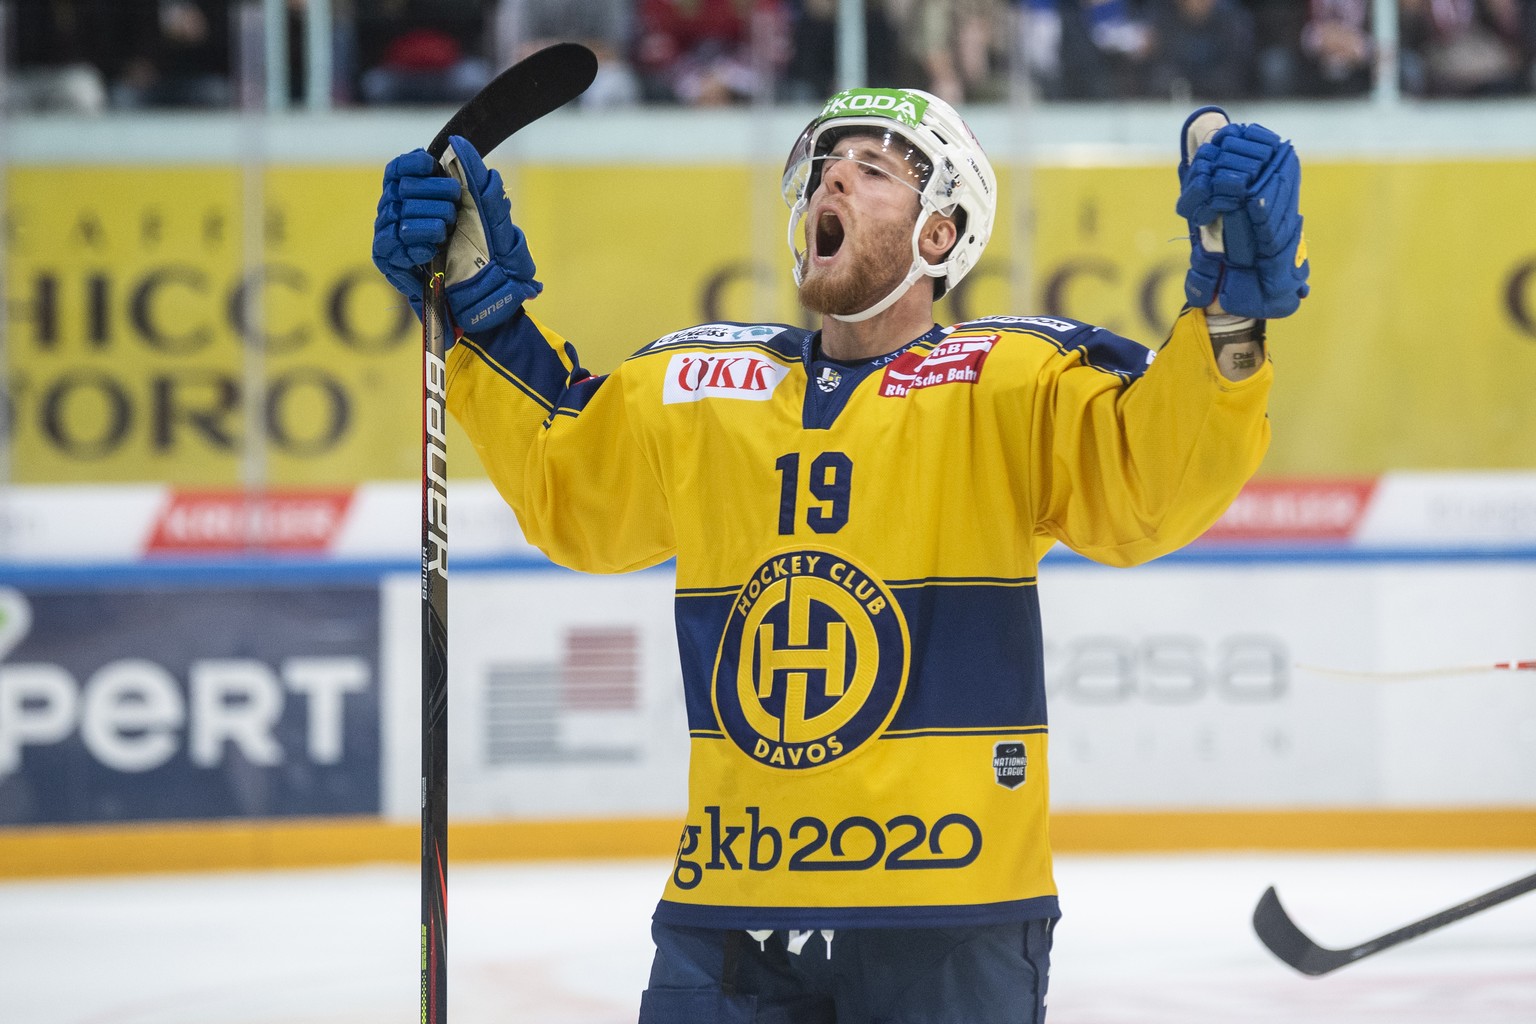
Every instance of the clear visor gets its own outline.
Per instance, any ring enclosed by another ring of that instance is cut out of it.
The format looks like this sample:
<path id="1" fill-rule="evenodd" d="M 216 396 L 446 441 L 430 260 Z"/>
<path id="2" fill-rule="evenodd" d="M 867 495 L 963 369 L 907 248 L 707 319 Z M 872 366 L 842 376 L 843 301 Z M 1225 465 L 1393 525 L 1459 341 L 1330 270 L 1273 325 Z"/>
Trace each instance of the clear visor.
<path id="1" fill-rule="evenodd" d="M 802 134 L 792 150 L 786 163 L 781 184 L 783 199 L 791 207 L 818 187 L 825 167 L 829 161 L 848 160 L 901 181 L 921 193 L 929 181 L 933 167 L 927 156 L 911 140 L 891 129 L 877 126 L 863 125 L 830 128 L 817 134 L 818 124 L 812 123 Z"/>

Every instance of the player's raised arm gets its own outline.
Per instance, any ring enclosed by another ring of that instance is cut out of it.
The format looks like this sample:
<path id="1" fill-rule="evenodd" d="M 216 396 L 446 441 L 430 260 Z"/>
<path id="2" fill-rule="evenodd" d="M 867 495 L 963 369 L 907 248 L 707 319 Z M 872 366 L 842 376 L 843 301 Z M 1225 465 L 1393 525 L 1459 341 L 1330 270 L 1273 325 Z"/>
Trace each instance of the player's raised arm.
<path id="1" fill-rule="evenodd" d="M 615 572 L 653 564 L 670 556 L 674 546 L 666 505 L 638 436 L 630 428 L 620 384 L 581 369 L 574 347 L 526 313 L 524 303 L 542 291 L 525 236 L 514 222 L 499 171 L 489 170 L 469 142 L 454 136 L 443 159 L 446 178 L 425 149 L 401 155 L 387 166 L 375 223 L 372 258 L 383 274 L 421 312 L 423 267 L 448 238 L 445 289 L 453 330 L 448 353 L 448 408 L 468 433 L 489 476 L 517 515 L 526 537 L 558 563 L 586 571 Z"/>
<path id="2" fill-rule="evenodd" d="M 1241 380 L 1255 373 L 1264 360 L 1265 320 L 1292 315 L 1310 291 L 1308 260 L 1299 205 L 1301 166 L 1292 144 L 1260 124 L 1232 124 L 1223 108 L 1207 105 L 1190 114 L 1181 130 L 1180 193 L 1175 209 L 1190 224 L 1191 260 L 1184 287 L 1189 305 L 1204 309 L 1221 372 L 1230 380 Z"/>
<path id="3" fill-rule="evenodd" d="M 1042 466 L 1038 516 L 1049 533 L 1086 555 L 1113 564 L 1134 564 L 1178 548 L 1208 530 L 1257 468 L 1268 445 L 1267 397 L 1272 373 L 1266 351 L 1266 321 L 1292 315 L 1308 292 L 1309 270 L 1298 205 L 1300 166 L 1293 147 L 1261 124 L 1232 124 L 1220 107 L 1196 110 L 1180 129 L 1180 193 L 1175 209 L 1190 225 L 1191 258 L 1185 288 L 1189 305 L 1146 371 L 1124 387 L 1111 386 L 1102 374 L 1081 372 L 1094 364 L 1090 356 L 1046 368 L 1036 433 L 1047 440 L 1051 458 Z"/>

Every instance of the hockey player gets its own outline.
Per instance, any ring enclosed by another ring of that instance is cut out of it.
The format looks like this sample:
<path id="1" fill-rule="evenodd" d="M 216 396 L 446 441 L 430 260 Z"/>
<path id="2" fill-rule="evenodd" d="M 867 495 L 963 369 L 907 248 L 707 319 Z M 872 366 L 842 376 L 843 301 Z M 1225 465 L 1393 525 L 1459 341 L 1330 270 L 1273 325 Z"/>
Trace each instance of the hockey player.
<path id="1" fill-rule="evenodd" d="M 1111 566 L 1139 564 L 1193 540 L 1219 516 L 1259 464 L 1269 438 L 1264 320 L 1293 312 L 1307 287 L 1297 208 L 1298 163 L 1290 146 L 1258 125 L 1233 125 L 1214 107 L 1195 112 L 1182 130 L 1179 210 L 1191 223 L 1188 305 L 1157 352 L 1093 326 L 1060 317 L 998 316 L 939 327 L 932 304 L 977 264 L 994 224 L 998 183 L 981 147 L 953 108 L 925 92 L 856 89 L 832 98 L 793 146 L 783 180 L 800 301 L 823 316 L 819 331 L 772 323 L 706 323 L 649 342 L 606 377 L 582 370 L 575 349 L 523 307 L 542 287 L 497 175 L 461 138 L 453 141 L 443 179 L 424 150 L 399 156 L 386 170 L 374 241 L 374 262 L 419 308 L 422 264 L 449 238 L 447 292 L 458 339 L 449 352 L 449 403 L 529 539 L 562 566 L 617 573 L 676 558 L 676 618 L 691 746 L 688 816 L 652 929 L 657 951 L 640 1012 L 642 1022 L 984 1022 L 1043 1021 L 1052 927 L 1058 913 L 1047 830 L 1046 716 L 1036 579 L 1040 556 L 1056 541 Z"/>

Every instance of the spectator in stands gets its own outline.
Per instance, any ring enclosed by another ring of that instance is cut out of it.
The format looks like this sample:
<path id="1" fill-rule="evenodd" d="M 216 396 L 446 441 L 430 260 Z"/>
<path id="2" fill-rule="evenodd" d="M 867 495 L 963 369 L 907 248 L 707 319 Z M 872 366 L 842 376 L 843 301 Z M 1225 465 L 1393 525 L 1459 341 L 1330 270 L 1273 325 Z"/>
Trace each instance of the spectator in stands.
<path id="1" fill-rule="evenodd" d="M 501 0 L 496 11 L 499 62 L 508 65 L 555 42 L 579 42 L 591 49 L 599 59 L 597 78 L 577 102 L 586 107 L 622 106 L 639 101 L 639 83 L 629 60 L 634 32 L 634 0 Z"/>
<path id="2" fill-rule="evenodd" d="M 1252 72 L 1257 62 L 1252 15 L 1235 0 L 1152 0 L 1149 10 L 1152 46 L 1148 69 L 1146 91 L 1149 95 L 1177 100 L 1223 100 L 1246 97 L 1251 91 Z"/>
<path id="3" fill-rule="evenodd" d="M 123 8 L 103 11 L 100 0 L 36 0 L 14 6 L 12 26 L 14 43 L 9 57 L 12 73 L 7 84 L 6 105 L 7 111 L 58 112 L 97 114 L 106 109 L 107 88 L 103 65 L 121 36 L 116 32 Z"/>
<path id="4" fill-rule="evenodd" d="M 1266 97 L 1292 97 L 1302 93 L 1303 61 L 1301 50 L 1301 36 L 1309 14 L 1307 6 L 1294 0 L 1247 0 L 1254 22 L 1255 54 L 1254 84 L 1257 94 Z"/>
<path id="5" fill-rule="evenodd" d="M 1016 0 L 1016 63 L 1033 88 L 1046 97 L 1055 97 L 1061 95 L 1063 18 L 1059 4 L 1054 0 Z"/>
<path id="6" fill-rule="evenodd" d="M 1422 96 L 1459 97 L 1513 94 L 1529 86 L 1528 20 L 1519 0 L 1401 0 L 1400 32 L 1403 87 L 1406 94 Z"/>
<path id="7" fill-rule="evenodd" d="M 358 77 L 356 23 L 356 8 L 359 3 L 366 5 L 370 0 L 324 0 L 330 7 L 331 38 L 330 43 L 331 79 L 328 90 L 333 105 L 342 106 L 355 102 Z M 312 16 L 311 4 L 319 0 L 286 0 L 286 24 L 289 78 L 289 100 L 294 103 L 304 102 L 308 89 L 308 19 Z M 258 41 L 252 40 L 250 45 L 261 45 Z"/>
<path id="8" fill-rule="evenodd" d="M 231 105 L 234 94 L 231 71 L 229 5 L 219 0 L 161 0 L 156 4 L 134 4 L 138 30 L 125 48 L 130 55 L 111 87 L 112 103 L 122 107 L 186 106 L 215 107 Z"/>
<path id="9" fill-rule="evenodd" d="M 1150 52 L 1151 38 L 1148 28 L 1126 0 L 1017 0 L 1020 49 L 1033 83 L 1047 99 L 1105 99 L 1130 97 L 1140 92 L 1144 63 Z"/>
<path id="10" fill-rule="evenodd" d="M 638 0 L 636 55 L 643 97 L 650 101 L 701 106 L 712 106 L 775 98 L 779 77 L 789 58 L 788 11 L 781 0 Z"/>
<path id="11" fill-rule="evenodd" d="M 1525 58 L 1524 89 L 1529 92 L 1536 93 L 1536 0 L 1525 0 L 1522 33 L 1523 47 Z"/>
<path id="12" fill-rule="evenodd" d="M 908 58 L 916 65 L 923 88 L 953 103 L 982 100 L 999 100 L 1007 97 L 1007 6 L 1001 0 L 903 0 L 896 5 L 899 30 Z"/>
<path id="13" fill-rule="evenodd" d="M 459 104 L 470 98 L 491 79 L 491 64 L 482 50 L 488 37 L 487 0 L 380 0 L 360 6 L 357 26 L 363 71 L 359 85 L 363 101 L 378 104 Z"/>
<path id="14" fill-rule="evenodd" d="M 799 102 L 818 102 L 838 91 L 838 0 L 796 0 L 791 15 L 791 54 L 785 75 L 784 99 Z M 899 88 L 921 78 L 916 68 L 904 60 L 900 37 L 887 0 L 863 0 L 867 86 L 881 88 Z"/>
<path id="15" fill-rule="evenodd" d="M 1303 95 L 1324 96 L 1362 95 L 1371 89 L 1376 57 L 1370 14 L 1372 0 L 1311 0 L 1308 19 L 1301 33 L 1302 73 L 1299 81 Z"/>

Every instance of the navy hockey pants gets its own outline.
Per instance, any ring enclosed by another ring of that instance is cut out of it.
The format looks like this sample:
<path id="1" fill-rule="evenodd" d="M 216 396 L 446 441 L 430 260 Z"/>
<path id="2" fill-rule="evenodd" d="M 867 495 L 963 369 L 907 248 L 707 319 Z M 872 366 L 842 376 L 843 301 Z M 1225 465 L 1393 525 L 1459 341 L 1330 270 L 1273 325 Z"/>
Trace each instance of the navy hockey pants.
<path id="1" fill-rule="evenodd" d="M 829 946 L 821 932 L 814 932 L 798 953 L 789 952 L 789 932 L 776 931 L 761 944 L 744 931 L 691 928 L 652 923 L 656 951 L 649 982 L 641 1001 L 639 1024 L 1044 1024 L 1053 918 L 1006 924 L 945 928 L 837 929 Z"/>

